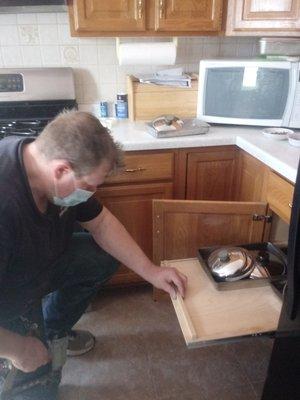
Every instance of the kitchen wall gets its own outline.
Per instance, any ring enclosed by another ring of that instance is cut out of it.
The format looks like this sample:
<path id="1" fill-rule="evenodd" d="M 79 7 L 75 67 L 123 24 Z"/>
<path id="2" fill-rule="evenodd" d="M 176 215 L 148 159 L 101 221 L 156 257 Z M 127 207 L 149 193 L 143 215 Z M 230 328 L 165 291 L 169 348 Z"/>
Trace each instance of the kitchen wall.
<path id="1" fill-rule="evenodd" d="M 110 107 L 112 113 L 117 91 L 126 91 L 126 74 L 143 73 L 153 72 L 168 66 L 141 66 L 137 67 L 131 66 L 119 66 L 116 54 L 115 38 L 75 38 L 70 36 L 68 13 L 39 13 L 37 14 L 0 14 L 0 67 L 40 67 L 69 66 L 74 68 L 76 84 L 76 97 L 81 109 L 97 112 L 99 100 L 111 102 Z M 197 72 L 199 60 L 219 56 L 223 57 L 248 56 L 258 54 L 258 38 L 250 38 L 184 37 L 179 39 L 176 65 L 181 66 L 188 72 Z M 156 41 L 161 39 L 147 38 L 143 39 L 125 38 L 121 41 L 150 40 Z"/>

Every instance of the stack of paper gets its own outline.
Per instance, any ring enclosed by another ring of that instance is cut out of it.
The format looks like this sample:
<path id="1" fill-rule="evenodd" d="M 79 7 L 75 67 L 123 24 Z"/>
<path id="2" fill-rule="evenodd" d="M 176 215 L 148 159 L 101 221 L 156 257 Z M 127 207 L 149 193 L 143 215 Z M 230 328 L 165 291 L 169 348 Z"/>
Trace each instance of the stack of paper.
<path id="1" fill-rule="evenodd" d="M 166 85 L 180 87 L 191 87 L 191 76 L 183 73 L 182 68 L 175 68 L 173 69 L 163 70 L 156 72 L 152 74 L 138 74 L 134 76 L 142 83 L 149 83 L 159 85 Z"/>

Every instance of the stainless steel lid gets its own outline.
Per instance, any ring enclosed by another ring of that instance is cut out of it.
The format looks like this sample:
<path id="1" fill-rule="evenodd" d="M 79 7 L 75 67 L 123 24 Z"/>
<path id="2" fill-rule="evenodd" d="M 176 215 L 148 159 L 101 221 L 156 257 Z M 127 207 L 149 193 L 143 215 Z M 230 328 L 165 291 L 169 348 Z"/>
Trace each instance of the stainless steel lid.
<path id="1" fill-rule="evenodd" d="M 230 281 L 234 281 L 239 280 L 250 275 L 254 267 L 252 258 L 245 249 L 236 247 L 228 248 L 224 247 L 216 250 L 212 252 L 208 259 L 208 265 L 211 270 L 213 275 L 217 277 L 219 280 Z"/>

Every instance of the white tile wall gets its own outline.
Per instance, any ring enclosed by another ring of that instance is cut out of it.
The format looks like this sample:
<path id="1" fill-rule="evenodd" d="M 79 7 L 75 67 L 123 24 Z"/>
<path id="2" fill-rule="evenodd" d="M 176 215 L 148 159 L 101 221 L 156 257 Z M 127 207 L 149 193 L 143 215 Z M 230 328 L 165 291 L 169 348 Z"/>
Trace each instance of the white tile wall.
<path id="1" fill-rule="evenodd" d="M 99 101 L 110 101 L 110 112 L 113 113 L 113 105 L 118 91 L 126 91 L 126 74 L 154 72 L 162 67 L 156 66 L 119 66 L 116 53 L 115 38 L 75 38 L 70 36 L 69 23 L 67 13 L 41 13 L 39 14 L 0 14 L 0 67 L 69 66 L 74 67 L 77 100 L 85 110 L 97 110 Z M 250 56 L 258 53 L 258 39 L 250 37 L 236 38 L 200 37 L 179 37 L 176 65 L 181 66 L 188 72 L 197 72 L 200 59 L 219 56 L 223 57 Z M 152 41 L 165 40 L 156 38 L 133 38 L 129 39 L 125 38 L 121 41 L 137 41 L 141 40 Z"/>

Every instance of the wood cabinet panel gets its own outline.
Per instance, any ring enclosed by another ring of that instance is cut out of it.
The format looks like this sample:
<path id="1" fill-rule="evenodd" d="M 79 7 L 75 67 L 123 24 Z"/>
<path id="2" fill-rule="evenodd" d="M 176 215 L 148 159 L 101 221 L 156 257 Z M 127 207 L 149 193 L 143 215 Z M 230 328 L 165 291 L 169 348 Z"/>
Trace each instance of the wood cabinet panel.
<path id="1" fill-rule="evenodd" d="M 106 180 L 106 184 L 127 183 L 143 182 L 159 180 L 172 180 L 174 176 L 174 152 L 160 153 L 153 153 L 149 152 L 147 153 L 125 154 L 124 160 L 125 162 L 125 169 L 116 175 L 110 177 Z"/>
<path id="2" fill-rule="evenodd" d="M 153 257 L 155 262 L 159 263 L 164 260 L 168 260 L 195 257 L 199 247 L 257 242 L 262 241 L 264 230 L 264 221 L 253 221 L 253 214 L 265 215 L 267 207 L 266 203 L 205 201 L 171 200 L 154 200 L 153 205 L 153 236 L 154 252 Z"/>
<path id="3" fill-rule="evenodd" d="M 268 180 L 267 193 L 267 200 L 271 209 L 282 218 L 285 222 L 289 223 L 291 215 L 292 202 L 293 200 L 294 186 L 276 174 L 272 171 L 270 171 Z"/>
<path id="4" fill-rule="evenodd" d="M 221 30 L 223 0 L 201 0 L 203 1 L 195 0 L 155 0 L 155 30 L 160 31 L 217 31 Z"/>
<path id="5" fill-rule="evenodd" d="M 236 150 L 233 146 L 228 149 L 209 149 L 211 150 L 203 149 L 201 151 L 189 153 L 187 157 L 187 179 L 186 198 L 196 200 L 234 200 L 234 190 L 236 163 Z"/>
<path id="6" fill-rule="evenodd" d="M 231 35 L 259 35 L 292 36 L 300 36 L 300 0 L 229 0 L 228 3 L 226 34 Z"/>
<path id="7" fill-rule="evenodd" d="M 270 286 L 246 288 L 237 290 L 219 291 L 215 289 L 198 260 L 192 259 L 165 261 L 164 266 L 175 268 L 187 276 L 189 284 L 187 292 L 183 300 L 180 295 L 174 300 L 172 300 L 186 343 L 188 347 L 199 347 L 211 344 L 223 343 L 233 339 L 245 340 L 248 337 L 264 333 L 275 332 L 277 329 L 280 313 L 282 306 L 282 301 Z"/>
<path id="8" fill-rule="evenodd" d="M 211 34 L 216 33 L 222 29 L 222 22 L 223 0 L 67 0 L 69 11 L 71 31 L 72 36 L 137 36 L 190 35 Z"/>
<path id="9" fill-rule="evenodd" d="M 266 201 L 266 186 L 268 175 L 268 169 L 265 165 L 255 158 L 240 149 L 238 157 L 238 178 L 236 188 L 236 201 Z"/>
<path id="10" fill-rule="evenodd" d="M 146 184 L 108 187 L 103 187 L 98 189 L 96 195 L 100 202 L 108 208 L 119 220 L 151 260 L 153 250 L 152 243 L 152 199 L 172 198 L 173 194 L 173 183 L 154 183 L 152 184 Z M 140 277 L 126 267 L 122 266 L 120 270 L 112 279 L 109 283 L 110 285 L 135 283 L 144 281 Z"/>
<path id="11" fill-rule="evenodd" d="M 145 19 L 144 0 L 73 0 L 68 2 L 70 7 L 69 6 L 70 15 L 73 25 L 75 31 L 93 31 L 95 30 L 101 32 L 144 31 L 146 28 Z"/>

